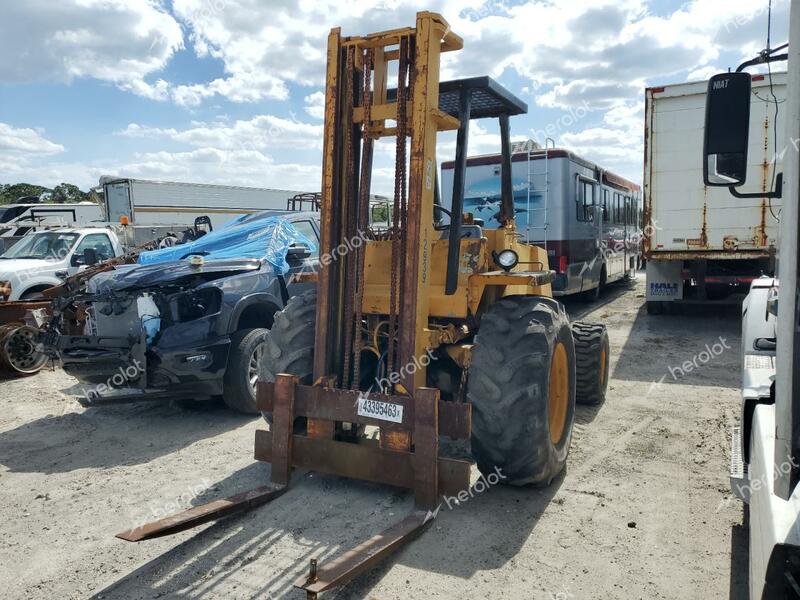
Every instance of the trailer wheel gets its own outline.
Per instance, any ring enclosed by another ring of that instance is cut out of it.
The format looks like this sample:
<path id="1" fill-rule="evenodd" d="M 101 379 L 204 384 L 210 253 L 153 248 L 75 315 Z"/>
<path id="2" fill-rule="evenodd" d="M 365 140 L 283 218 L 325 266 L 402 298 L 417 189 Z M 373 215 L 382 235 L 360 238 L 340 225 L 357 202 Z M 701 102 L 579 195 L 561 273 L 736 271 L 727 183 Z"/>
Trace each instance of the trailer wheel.
<path id="1" fill-rule="evenodd" d="M 260 328 L 238 330 L 231 337 L 231 347 L 228 363 L 223 382 L 223 398 L 225 403 L 229 408 L 245 414 L 258 414 L 256 402 L 256 384 L 258 377 L 259 367 L 265 346 L 265 340 L 268 330 Z"/>
<path id="2" fill-rule="evenodd" d="M 11 323 L 0 326 L 0 370 L 4 370 L 16 376 L 29 376 L 37 373 L 47 364 L 47 356 L 37 350 L 37 336 L 38 332 L 35 328 L 19 323 Z"/>
<path id="3" fill-rule="evenodd" d="M 262 357 L 260 368 L 260 380 L 268 382 L 274 382 L 278 373 L 297 375 L 301 384 L 311 384 L 313 377 L 313 361 L 315 336 L 317 291 L 313 289 L 291 298 L 284 309 L 275 314 L 273 326 L 266 337 L 265 350 Z M 295 419 L 294 428 L 296 432 L 305 429 L 305 416 Z M 272 413 L 261 412 L 264 418 L 270 425 L 272 421 Z"/>
<path id="4" fill-rule="evenodd" d="M 472 428 L 472 452 L 480 471 L 487 476 L 496 472 L 504 484 L 521 485 L 531 484 L 545 486 L 565 468 L 571 438 L 575 405 L 575 356 L 572 333 L 563 306 L 552 299 L 533 296 L 512 296 L 504 298 L 491 306 L 482 318 L 473 349 L 468 384 L 467 397 L 473 407 Z"/>
<path id="5" fill-rule="evenodd" d="M 605 325 L 583 322 L 573 322 L 572 327 L 572 332 L 575 349 L 576 363 L 576 402 L 580 404 L 597 405 L 604 403 L 608 384 L 610 347 L 608 335 Z"/>
<path id="6" fill-rule="evenodd" d="M 663 314 L 666 310 L 666 303 L 662 301 L 646 301 L 646 308 L 648 315 L 658 315 Z"/>

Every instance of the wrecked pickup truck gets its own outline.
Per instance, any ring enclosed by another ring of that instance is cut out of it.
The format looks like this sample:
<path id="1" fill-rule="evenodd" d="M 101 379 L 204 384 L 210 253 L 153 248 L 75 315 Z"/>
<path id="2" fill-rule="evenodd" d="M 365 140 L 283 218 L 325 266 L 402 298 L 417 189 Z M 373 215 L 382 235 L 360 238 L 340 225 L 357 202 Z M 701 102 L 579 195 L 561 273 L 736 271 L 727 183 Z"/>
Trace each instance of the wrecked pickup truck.
<path id="1" fill-rule="evenodd" d="M 232 410 L 256 414 L 255 390 L 259 362 L 267 329 L 271 328 L 274 313 L 282 309 L 290 297 L 313 286 L 312 278 L 303 275 L 315 272 L 318 259 L 319 235 L 318 212 L 267 211 L 243 217 L 189 244 L 143 253 L 136 264 L 120 266 L 91 278 L 84 289 L 67 300 L 86 312 L 84 335 L 52 334 L 59 328 L 51 326 L 45 346 L 60 358 L 65 371 L 76 377 L 84 387 L 81 403 L 91 405 L 151 399 L 206 399 L 220 395 Z"/>

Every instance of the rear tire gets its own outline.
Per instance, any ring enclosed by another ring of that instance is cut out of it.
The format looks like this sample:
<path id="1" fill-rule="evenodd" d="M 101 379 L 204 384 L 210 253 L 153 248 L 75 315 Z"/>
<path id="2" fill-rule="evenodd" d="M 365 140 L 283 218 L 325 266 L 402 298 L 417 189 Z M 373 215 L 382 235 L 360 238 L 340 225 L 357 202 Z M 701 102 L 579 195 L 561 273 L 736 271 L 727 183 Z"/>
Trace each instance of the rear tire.
<path id="1" fill-rule="evenodd" d="M 573 322 L 572 327 L 572 333 L 575 347 L 576 367 L 576 402 L 580 404 L 595 405 L 602 404 L 605 400 L 608 383 L 610 350 L 608 334 L 605 325 L 582 322 Z"/>
<path id="2" fill-rule="evenodd" d="M 598 300 L 604 292 L 605 290 L 607 279 L 606 268 L 604 264 L 601 268 L 601 270 L 597 287 L 582 293 L 582 299 L 586 302 L 594 302 Z"/>
<path id="3" fill-rule="evenodd" d="M 467 396 L 472 405 L 472 452 L 480 471 L 487 476 L 497 471 L 503 483 L 518 485 L 532 484 L 545 487 L 564 469 L 571 439 L 575 405 L 575 358 L 572 333 L 563 305 L 552 299 L 534 296 L 505 297 L 490 307 L 482 319 L 473 349 L 469 376 Z"/>
<path id="4" fill-rule="evenodd" d="M 313 363 L 315 336 L 317 290 L 310 290 L 302 294 L 292 297 L 283 310 L 275 314 L 274 323 L 266 338 L 265 348 L 260 367 L 260 380 L 267 382 L 274 382 L 278 373 L 285 373 L 297 376 L 301 384 L 309 385 L 313 383 Z M 305 428 L 305 417 L 295 419 L 295 432 Z M 261 412 L 266 421 L 271 424 L 271 413 Z"/>
<path id="5" fill-rule="evenodd" d="M 256 401 L 255 378 L 258 374 L 260 359 L 265 347 L 265 340 L 268 330 L 261 328 L 245 329 L 235 332 L 231 337 L 231 346 L 228 363 L 223 382 L 223 396 L 225 404 L 232 409 L 245 414 L 258 414 Z"/>

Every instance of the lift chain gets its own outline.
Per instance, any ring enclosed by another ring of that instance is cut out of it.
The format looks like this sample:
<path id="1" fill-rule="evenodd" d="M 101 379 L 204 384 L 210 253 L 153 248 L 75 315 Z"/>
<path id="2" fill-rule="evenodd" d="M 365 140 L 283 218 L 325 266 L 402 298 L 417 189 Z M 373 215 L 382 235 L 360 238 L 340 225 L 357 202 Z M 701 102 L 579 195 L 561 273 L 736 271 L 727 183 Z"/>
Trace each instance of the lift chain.
<path id="1" fill-rule="evenodd" d="M 358 218 L 358 236 L 362 238 L 369 225 L 369 204 L 373 147 L 374 139 L 370 133 L 372 97 L 371 88 L 373 57 L 374 49 L 367 49 L 364 56 L 363 65 L 363 79 L 362 102 L 364 114 L 363 123 L 362 148 L 359 193 Z M 355 302 L 353 357 L 354 363 L 351 389 L 358 389 L 360 381 L 360 369 L 362 341 L 362 310 L 365 280 L 364 275 L 365 249 L 363 241 L 358 247 L 353 241 L 356 257 L 355 277 L 357 277 L 357 290 Z"/>
<path id="2" fill-rule="evenodd" d="M 397 373 L 396 356 L 397 324 L 398 320 L 398 281 L 403 259 L 402 250 L 403 246 L 401 238 L 405 236 L 404 220 L 403 218 L 406 171 L 406 133 L 407 129 L 406 116 L 406 85 L 408 66 L 407 56 L 408 52 L 408 37 L 402 37 L 400 41 L 397 93 L 396 145 L 395 168 L 395 183 L 391 235 L 392 244 L 391 253 L 390 300 L 387 359 L 388 373 Z M 387 391 L 393 394 L 393 389 Z"/>
<path id="3" fill-rule="evenodd" d="M 397 147 L 403 152 L 397 157 L 402 166 L 402 176 L 400 182 L 400 225 L 401 239 L 400 258 L 398 264 L 398 269 L 404 260 L 408 260 L 407 254 L 408 250 L 408 234 L 407 178 L 406 173 L 407 158 L 408 116 L 408 97 L 414 97 L 404 94 L 404 103 L 398 107 L 398 137 L 403 143 Z M 410 93 L 413 89 L 413 74 L 410 69 L 412 59 L 410 51 L 412 47 L 409 38 L 404 38 L 405 44 L 401 41 L 400 48 L 401 59 L 399 68 L 402 72 L 401 77 L 405 87 L 405 82 L 409 79 L 408 88 Z M 406 277 L 401 277 L 400 281 L 399 298 L 405 298 Z M 404 311 L 402 303 L 400 309 L 400 323 L 406 323 Z M 408 361 L 408 356 L 402 358 Z"/>
<path id="4" fill-rule="evenodd" d="M 351 46 L 346 49 L 346 64 L 344 80 L 345 91 L 344 150 L 346 158 L 346 171 L 344 179 L 344 191 L 345 205 L 343 226 L 346 239 L 351 239 L 354 233 L 357 215 L 353 208 L 355 200 L 352 196 L 355 169 L 353 123 L 354 93 L 354 76 L 355 48 Z M 355 279 L 353 271 L 354 267 L 352 253 L 348 253 L 345 257 L 344 281 L 343 324 L 344 333 L 343 348 L 343 363 L 340 381 L 343 389 L 348 389 L 350 380 L 351 354 L 353 327 L 353 303 L 355 292 Z"/>

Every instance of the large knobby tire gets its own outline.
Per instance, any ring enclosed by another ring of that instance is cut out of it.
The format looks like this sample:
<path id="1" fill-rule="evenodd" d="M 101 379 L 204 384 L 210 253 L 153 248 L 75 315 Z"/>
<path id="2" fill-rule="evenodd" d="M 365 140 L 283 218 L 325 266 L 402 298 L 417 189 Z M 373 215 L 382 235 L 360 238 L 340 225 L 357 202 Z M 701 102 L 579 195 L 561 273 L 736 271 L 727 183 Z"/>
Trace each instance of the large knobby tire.
<path id="1" fill-rule="evenodd" d="M 573 322 L 572 329 L 576 360 L 576 402 L 580 404 L 598 405 L 604 402 L 608 385 L 610 348 L 608 335 L 605 325 L 582 322 Z"/>
<path id="2" fill-rule="evenodd" d="M 317 292 L 313 289 L 291 298 L 284 309 L 275 315 L 273 326 L 266 337 L 265 350 L 262 356 L 260 371 L 260 380 L 273 383 L 280 372 L 297 376 L 301 384 L 309 385 L 313 383 L 313 363 L 315 335 Z M 294 429 L 304 428 L 304 417 L 301 424 L 297 418 Z M 271 424 L 271 413 L 261 413 L 267 422 Z"/>
<path id="3" fill-rule="evenodd" d="M 265 340 L 268 330 L 263 328 L 237 330 L 231 337 L 231 345 L 228 362 L 223 382 L 223 398 L 225 403 L 229 408 L 245 414 L 258 414 L 255 384 L 258 376 L 260 360 L 264 350 Z"/>
<path id="4" fill-rule="evenodd" d="M 572 332 L 563 306 L 553 299 L 534 296 L 510 296 L 502 299 L 490 307 L 482 319 L 474 344 L 469 375 L 467 396 L 472 405 L 472 453 L 480 471 L 487 476 L 496 471 L 504 484 L 546 486 L 564 469 L 570 445 L 575 407 L 575 359 Z"/>

